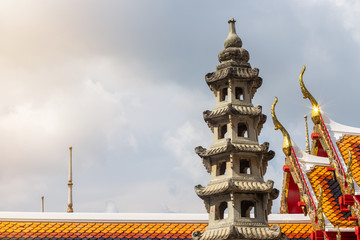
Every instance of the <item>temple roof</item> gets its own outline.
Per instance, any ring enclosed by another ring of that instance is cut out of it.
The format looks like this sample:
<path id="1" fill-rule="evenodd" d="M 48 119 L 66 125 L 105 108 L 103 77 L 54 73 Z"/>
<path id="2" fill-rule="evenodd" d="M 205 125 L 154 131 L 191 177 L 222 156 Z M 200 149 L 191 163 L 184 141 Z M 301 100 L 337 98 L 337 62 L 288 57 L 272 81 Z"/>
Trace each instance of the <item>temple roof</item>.
<path id="1" fill-rule="evenodd" d="M 165 239 L 192 239 L 191 232 L 198 231 L 204 231 L 208 220 L 208 214 L 159 214 L 139 213 L 135 214 L 131 213 L 125 214 L 119 213 L 42 213 L 0 212 L 0 238 L 3 239 L 27 240 L 34 239 L 51 239 L 55 240 L 60 239 L 95 239 L 133 239 L 152 239 L 156 240 Z M 310 236 L 312 230 L 309 218 L 298 214 L 270 214 L 269 219 L 270 225 L 275 224 L 280 225 L 284 233 L 287 234 L 289 239 L 305 239 Z"/>
<path id="2" fill-rule="evenodd" d="M 341 124 L 336 122 L 329 118 L 326 114 L 322 113 L 321 113 L 323 121 L 327 128 L 331 136 L 334 137 L 335 140 L 339 140 L 345 135 L 355 135 L 360 136 L 360 128 L 353 127 Z"/>
<path id="3" fill-rule="evenodd" d="M 342 168 L 347 169 L 348 160 L 349 156 L 349 148 L 352 155 L 352 163 L 351 167 L 353 178 L 357 185 L 360 186 L 360 128 L 351 127 L 346 125 L 340 124 L 332 120 L 324 114 L 322 114 L 322 119 L 327 131 L 325 132 L 328 136 L 330 140 L 333 144 L 330 145 L 334 150 L 337 154 L 337 156 L 342 165 Z"/>
<path id="4" fill-rule="evenodd" d="M 349 221 L 348 217 L 352 216 L 350 212 L 342 212 L 339 203 L 339 199 L 342 195 L 341 189 L 339 184 L 333 175 L 333 172 L 328 170 L 328 168 L 321 166 L 316 166 L 311 172 L 307 173 L 308 178 L 311 184 L 313 190 L 318 197 L 319 189 L 319 185 L 323 190 L 323 199 L 322 203 L 323 211 L 326 217 L 330 222 L 334 226 L 338 226 L 344 228 L 350 227 L 351 228 L 357 226 L 357 221 Z"/>
<path id="5" fill-rule="evenodd" d="M 349 135 L 345 135 L 340 141 L 336 142 L 336 144 L 346 164 L 348 164 L 348 156 L 349 158 L 348 149 L 350 148 L 353 157 L 352 159 L 352 163 L 351 168 L 354 180 L 359 187 L 360 183 L 360 136 Z"/>
<path id="6" fill-rule="evenodd" d="M 322 204 L 323 212 L 328 222 L 326 228 L 338 226 L 342 228 L 352 228 L 358 225 L 355 221 L 349 221 L 347 218 L 351 216 L 350 212 L 342 212 L 339 203 L 339 198 L 343 196 L 340 185 L 339 184 L 335 177 L 328 158 L 315 156 L 305 153 L 292 141 L 293 151 L 298 162 L 299 169 L 303 173 L 298 175 L 303 177 L 303 181 L 308 190 L 303 189 L 302 191 L 309 194 L 308 199 L 316 206 L 318 205 L 319 187 L 323 190 L 323 197 Z"/>

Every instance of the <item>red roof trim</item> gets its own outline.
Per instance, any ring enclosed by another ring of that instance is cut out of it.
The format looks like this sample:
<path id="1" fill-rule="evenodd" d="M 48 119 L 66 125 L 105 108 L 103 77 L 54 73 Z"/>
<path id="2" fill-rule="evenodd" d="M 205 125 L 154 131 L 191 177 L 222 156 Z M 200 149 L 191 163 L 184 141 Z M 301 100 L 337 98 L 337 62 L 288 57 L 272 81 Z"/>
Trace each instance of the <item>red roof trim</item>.
<path id="1" fill-rule="evenodd" d="M 327 135 L 329 138 L 329 140 L 334 151 L 336 156 L 336 160 L 342 170 L 342 175 L 343 173 L 344 178 L 346 178 L 345 172 L 343 168 L 341 163 L 340 162 L 336 149 L 334 146 L 334 145 L 329 134 L 325 124 L 321 115 L 320 113 L 320 116 L 322 124 L 323 125 Z"/>
<path id="2" fill-rule="evenodd" d="M 310 196 L 312 202 L 315 209 L 316 211 L 316 206 L 312 197 L 310 193 L 310 191 L 306 181 L 305 180 L 302 170 L 299 163 L 298 159 L 294 150 L 292 149 L 294 148 L 291 148 L 296 160 L 296 162 L 300 170 L 301 175 L 303 179 L 308 192 Z"/>

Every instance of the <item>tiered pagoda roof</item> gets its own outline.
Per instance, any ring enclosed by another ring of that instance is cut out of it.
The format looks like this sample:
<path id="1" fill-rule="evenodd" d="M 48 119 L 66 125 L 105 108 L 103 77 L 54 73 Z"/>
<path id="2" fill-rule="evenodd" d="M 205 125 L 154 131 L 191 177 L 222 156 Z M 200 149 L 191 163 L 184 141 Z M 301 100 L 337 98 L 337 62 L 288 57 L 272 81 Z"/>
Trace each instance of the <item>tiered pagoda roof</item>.
<path id="1" fill-rule="evenodd" d="M 225 179 L 223 180 L 218 182 L 212 183 L 210 183 L 205 187 L 198 185 L 194 188 L 199 197 L 203 198 L 208 196 L 215 195 L 221 193 L 232 192 L 236 191 L 237 192 L 270 192 L 273 188 L 274 183 L 272 180 L 268 180 L 268 181 L 264 183 L 256 181 L 248 181 L 232 179 Z"/>
<path id="2" fill-rule="evenodd" d="M 248 51 L 242 47 L 242 42 L 236 32 L 234 19 L 229 19 L 229 33 L 224 43 L 224 48 L 218 55 L 220 64 L 216 67 L 216 71 L 205 76 L 205 80 L 215 96 L 215 108 L 211 111 L 203 111 L 203 117 L 213 134 L 213 143 L 208 150 L 200 146 L 195 148 L 195 152 L 200 156 L 205 167 L 210 176 L 210 180 L 205 187 L 198 185 L 194 187 L 198 196 L 204 200 L 205 206 L 209 214 L 209 224 L 204 231 L 198 231 L 193 234 L 194 240 L 259 239 L 286 239 L 286 235 L 281 230 L 280 226 L 268 224 L 268 216 L 271 212 L 272 201 L 278 197 L 279 191 L 273 187 L 275 182 L 269 180 L 264 182 L 264 175 L 267 169 L 267 162 L 274 157 L 274 152 L 269 149 L 269 143 L 259 144 L 258 137 L 262 127 L 266 120 L 266 115 L 262 114 L 262 106 L 254 107 L 252 101 L 257 88 L 261 86 L 262 80 L 258 75 L 260 71 L 256 68 L 252 69 L 250 64 Z"/>
<path id="3" fill-rule="evenodd" d="M 227 140 L 226 145 L 220 146 L 216 146 L 209 149 L 206 149 L 202 147 L 197 147 L 195 150 L 197 154 L 201 157 L 207 157 L 216 155 L 230 151 L 239 152 L 248 152 L 261 153 L 265 153 L 263 154 L 270 152 L 270 154 L 266 154 L 273 156 L 267 160 L 271 160 L 274 155 L 274 152 L 270 150 L 269 152 L 268 148 L 269 150 L 269 143 L 266 142 L 260 145 L 256 144 L 237 144 L 233 143 L 232 144 L 230 140 Z"/>

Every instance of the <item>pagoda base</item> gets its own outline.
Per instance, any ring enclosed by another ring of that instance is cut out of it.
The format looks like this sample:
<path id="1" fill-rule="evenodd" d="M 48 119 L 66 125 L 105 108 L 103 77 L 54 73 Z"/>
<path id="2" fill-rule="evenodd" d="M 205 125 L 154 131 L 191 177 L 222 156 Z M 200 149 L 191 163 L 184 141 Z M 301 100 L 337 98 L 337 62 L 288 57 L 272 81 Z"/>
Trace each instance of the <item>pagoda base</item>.
<path id="1" fill-rule="evenodd" d="M 242 239 L 263 240 L 268 240 L 272 239 L 277 240 L 282 240 L 287 239 L 286 235 L 281 232 L 281 228 L 277 225 L 261 227 L 243 227 L 232 225 L 227 227 L 223 227 L 206 230 L 203 232 L 198 231 L 193 233 L 193 240 L 205 240 L 236 239 Z"/>

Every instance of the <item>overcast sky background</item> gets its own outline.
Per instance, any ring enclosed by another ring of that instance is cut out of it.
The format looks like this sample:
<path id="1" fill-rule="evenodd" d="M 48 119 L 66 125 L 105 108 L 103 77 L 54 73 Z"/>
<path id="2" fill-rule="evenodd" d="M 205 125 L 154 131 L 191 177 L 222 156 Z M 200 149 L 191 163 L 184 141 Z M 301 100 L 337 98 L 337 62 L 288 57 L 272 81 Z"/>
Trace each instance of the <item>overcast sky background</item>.
<path id="1" fill-rule="evenodd" d="M 67 175 L 69 152 L 68 147 L 73 146 L 74 211 L 79 212 L 176 212 L 195 213 L 206 212 L 202 201 L 192 189 L 197 184 L 205 185 L 210 179 L 194 149 L 198 145 L 208 148 L 212 142 L 212 135 L 202 117 L 202 111 L 214 108 L 215 100 L 204 79 L 206 73 L 214 71 L 218 64 L 217 56 L 228 33 L 228 18 L 236 18 L 237 32 L 243 42 L 243 47 L 249 51 L 251 65 L 260 69 L 263 84 L 253 99 L 254 105 L 261 105 L 268 118 L 260 136 L 260 143 L 268 141 L 277 155 L 270 163 L 265 179 L 273 179 L 277 188 L 281 190 L 284 156 L 281 150 L 282 136 L 279 131 L 275 131 L 271 120 L 270 107 L 276 95 L 279 99 L 276 114 L 298 145 L 304 147 L 304 114 L 310 113 L 310 101 L 302 99 L 298 79 L 303 63 L 308 67 L 304 77 L 305 84 L 321 105 L 323 110 L 335 121 L 359 127 L 358 96 L 360 68 L 360 3 L 356 1 L 326 0 L 264 1 L 159 1 L 135 0 L 121 1 L 74 1 L 70 0 L 52 1 L 0 1 L 0 211 L 40 211 L 41 196 L 45 195 L 45 210 L 65 212 L 67 208 Z M 279 212 L 279 198 L 273 206 L 273 212 Z"/>

